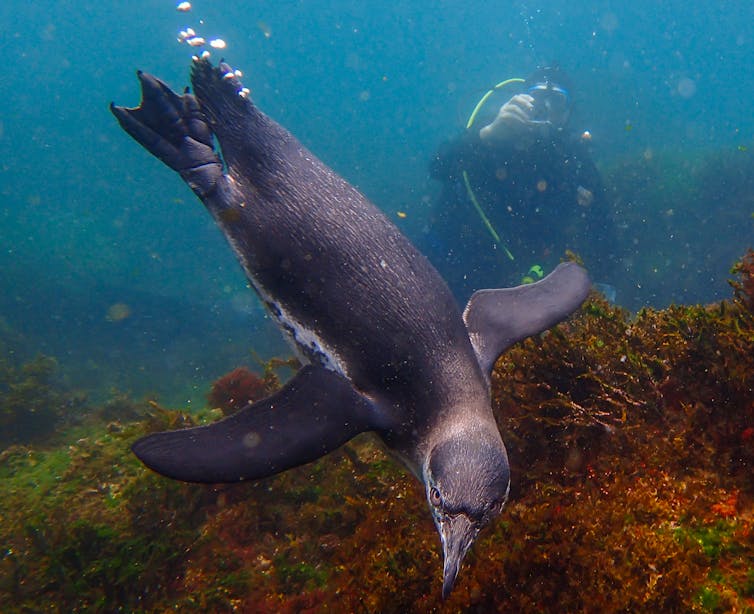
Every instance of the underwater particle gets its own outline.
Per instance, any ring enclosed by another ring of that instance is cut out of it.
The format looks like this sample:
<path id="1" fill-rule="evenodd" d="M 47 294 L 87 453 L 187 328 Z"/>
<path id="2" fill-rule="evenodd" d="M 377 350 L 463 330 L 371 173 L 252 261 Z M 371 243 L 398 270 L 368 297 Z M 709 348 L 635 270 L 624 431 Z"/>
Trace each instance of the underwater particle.
<path id="1" fill-rule="evenodd" d="M 181 2 L 176 6 L 176 10 L 180 12 L 188 12 L 191 10 L 192 6 L 190 2 L 184 1 L 182 2 Z"/>
<path id="2" fill-rule="evenodd" d="M 687 99 L 693 97 L 696 92 L 697 88 L 695 80 L 685 77 L 679 80 L 676 88 L 678 93 L 682 98 Z"/>
<path id="3" fill-rule="evenodd" d="M 361 102 L 365 102 L 369 100 L 371 97 L 371 93 L 367 90 L 363 90 L 359 95 L 359 99 Z"/>
<path id="4" fill-rule="evenodd" d="M 262 21 L 258 21 L 257 24 L 258 27 L 263 34 L 265 38 L 270 38 L 271 36 L 271 30 L 268 24 Z"/>
<path id="5" fill-rule="evenodd" d="M 587 189 L 580 185 L 577 188 L 577 192 L 576 199 L 579 206 L 586 207 L 590 206 L 593 202 L 594 199 L 594 195 L 592 191 Z"/>
<path id="6" fill-rule="evenodd" d="M 546 190 L 548 186 L 547 181 L 543 179 L 542 179 L 537 182 L 536 187 L 537 191 L 542 192 L 546 191 Z"/>
<path id="7" fill-rule="evenodd" d="M 122 302 L 118 302 L 109 307 L 106 313 L 106 320 L 112 322 L 119 322 L 128 318 L 132 312 L 130 306 L 127 304 Z"/>
<path id="8" fill-rule="evenodd" d="M 586 131 L 583 131 L 580 137 L 582 141 L 586 141 L 587 142 L 592 140 L 592 135 L 590 131 L 588 130 L 584 130 Z"/>
<path id="9" fill-rule="evenodd" d="M 259 445 L 261 441 L 261 436 L 257 432 L 253 431 L 249 431 L 242 439 L 243 446 L 248 449 L 252 449 Z"/>
<path id="10" fill-rule="evenodd" d="M 407 217 L 407 213 L 403 211 L 398 211 L 397 214 L 398 217 L 402 219 L 404 219 Z"/>
<path id="11" fill-rule="evenodd" d="M 209 44 L 212 48 L 219 49 L 225 49 L 227 45 L 225 41 L 222 39 L 218 38 L 210 41 Z"/>

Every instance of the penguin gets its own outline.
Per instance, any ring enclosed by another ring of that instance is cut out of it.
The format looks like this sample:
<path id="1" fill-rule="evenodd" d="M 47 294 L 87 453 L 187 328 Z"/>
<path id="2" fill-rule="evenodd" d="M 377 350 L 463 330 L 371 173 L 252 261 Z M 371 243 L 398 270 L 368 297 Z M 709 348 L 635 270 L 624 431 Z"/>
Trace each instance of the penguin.
<path id="1" fill-rule="evenodd" d="M 462 560 L 482 528 L 501 512 L 510 492 L 510 471 L 506 450 L 491 409 L 490 376 L 495 361 L 507 348 L 564 320 L 581 305 L 591 288 L 586 270 L 574 263 L 563 263 L 541 281 L 519 287 L 476 291 L 462 313 L 440 274 L 381 211 L 257 107 L 231 67 L 223 62 L 216 66 L 206 57 L 194 58 L 191 74 L 193 92 L 176 93 L 156 77 L 138 71 L 142 100 L 136 109 L 110 105 L 124 131 L 183 178 L 215 219 L 238 258 L 251 285 L 304 364 L 281 390 L 214 424 L 148 435 L 133 443 L 132 450 L 146 466 L 167 477 L 188 482 L 213 483 L 260 479 L 320 458 L 364 431 L 374 432 L 391 452 L 421 480 L 444 554 L 442 594 L 445 599 L 453 588 Z"/>

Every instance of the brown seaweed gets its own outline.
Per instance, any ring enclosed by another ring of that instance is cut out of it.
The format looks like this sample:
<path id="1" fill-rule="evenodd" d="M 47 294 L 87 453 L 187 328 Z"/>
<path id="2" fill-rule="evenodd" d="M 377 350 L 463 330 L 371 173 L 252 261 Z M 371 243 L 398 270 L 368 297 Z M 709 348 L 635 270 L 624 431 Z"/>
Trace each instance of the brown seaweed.
<path id="1" fill-rule="evenodd" d="M 447 602 L 442 602 L 438 582 L 440 550 L 417 482 L 386 456 L 371 435 L 364 435 L 320 461 L 256 483 L 217 487 L 183 484 L 160 478 L 140 465 L 128 452 L 129 443 L 147 431 L 205 422 L 221 416 L 217 409 L 188 414 L 151 404 L 146 412 L 137 402 L 123 414 L 141 417 L 119 422 L 103 411 L 67 431 L 62 444 L 13 445 L 2 452 L 0 595 L 5 611 L 211 611 L 215 612 L 426 611 L 480 612 L 485 611 L 752 611 L 754 604 L 754 314 L 751 303 L 754 258 L 750 251 L 735 268 L 734 298 L 717 304 L 646 309 L 633 316 L 593 294 L 576 317 L 552 330 L 518 345 L 498 361 L 493 376 L 493 405 L 512 460 L 514 493 L 501 518 L 483 533 L 469 557 L 463 577 Z"/>

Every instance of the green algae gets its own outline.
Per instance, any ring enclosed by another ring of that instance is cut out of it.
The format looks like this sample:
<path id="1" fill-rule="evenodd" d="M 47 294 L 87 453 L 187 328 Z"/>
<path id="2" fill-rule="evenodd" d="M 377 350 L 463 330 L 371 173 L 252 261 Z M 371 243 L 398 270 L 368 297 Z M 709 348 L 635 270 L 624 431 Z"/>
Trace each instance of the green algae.
<path id="1" fill-rule="evenodd" d="M 81 395 L 65 390 L 57 379 L 57 361 L 52 357 L 40 355 L 25 363 L 18 365 L 11 357 L 12 353 L 6 350 L 0 358 L 0 447 L 13 443 L 40 440 L 54 433 L 57 425 L 63 418 L 72 416 L 85 409 L 85 399 Z"/>
<path id="2" fill-rule="evenodd" d="M 371 435 L 361 436 L 323 460 L 256 483 L 210 486 L 183 484 L 164 479 L 145 469 L 129 452 L 129 444 L 144 433 L 213 420 L 230 408 L 208 409 L 194 415 L 116 396 L 53 438 L 9 446 L 1 453 L 0 596 L 5 611 L 211 611 L 215 612 L 398 611 L 752 611 L 754 604 L 754 394 L 754 314 L 750 307 L 754 256 L 747 254 L 737 266 L 733 300 L 709 306 L 673 306 L 664 310 L 645 310 L 633 316 L 594 294 L 575 317 L 551 331 L 518 345 L 498 361 L 493 376 L 493 406 L 511 456 L 514 486 L 510 502 L 500 519 L 481 534 L 448 601 L 440 600 L 441 552 L 420 484 L 386 456 Z M 49 399 L 65 396 L 47 379 Z"/>

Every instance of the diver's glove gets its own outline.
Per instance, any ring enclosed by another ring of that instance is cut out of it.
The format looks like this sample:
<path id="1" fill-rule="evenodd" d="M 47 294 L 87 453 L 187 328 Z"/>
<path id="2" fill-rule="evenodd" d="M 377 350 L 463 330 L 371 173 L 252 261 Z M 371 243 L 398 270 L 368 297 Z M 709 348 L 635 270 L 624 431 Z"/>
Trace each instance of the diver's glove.
<path id="1" fill-rule="evenodd" d="M 528 134 L 533 129 L 532 118 L 534 110 L 534 98 L 527 94 L 519 94 L 514 96 L 501 107 L 496 118 L 488 125 L 480 129 L 479 136 L 484 141 L 493 141 L 513 139 Z"/>

